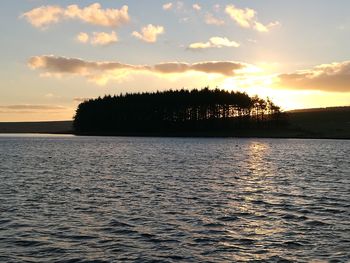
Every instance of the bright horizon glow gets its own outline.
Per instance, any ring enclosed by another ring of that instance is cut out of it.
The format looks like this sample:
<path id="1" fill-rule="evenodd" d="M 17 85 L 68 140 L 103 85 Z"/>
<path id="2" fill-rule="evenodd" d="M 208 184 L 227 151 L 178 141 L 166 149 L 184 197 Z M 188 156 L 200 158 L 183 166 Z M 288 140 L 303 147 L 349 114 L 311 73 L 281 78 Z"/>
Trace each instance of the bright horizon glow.
<path id="1" fill-rule="evenodd" d="M 171 89 L 200 89 L 206 87 L 246 92 L 250 96 L 257 95 L 264 99 L 268 97 L 284 110 L 338 106 L 350 106 L 350 59 L 347 52 L 350 41 L 350 21 L 348 17 L 350 2 L 332 3 L 327 0 L 294 1 L 284 2 L 273 0 L 253 1 L 224 0 L 193 1 L 136 1 L 125 0 L 118 2 L 102 0 L 60 0 L 25 1 L 5 1 L 0 11 L 0 27 L 2 34 L 0 44 L 1 59 L 0 84 L 0 121 L 33 121 L 68 120 L 73 118 L 77 106 L 82 99 L 123 93 L 159 91 Z"/>

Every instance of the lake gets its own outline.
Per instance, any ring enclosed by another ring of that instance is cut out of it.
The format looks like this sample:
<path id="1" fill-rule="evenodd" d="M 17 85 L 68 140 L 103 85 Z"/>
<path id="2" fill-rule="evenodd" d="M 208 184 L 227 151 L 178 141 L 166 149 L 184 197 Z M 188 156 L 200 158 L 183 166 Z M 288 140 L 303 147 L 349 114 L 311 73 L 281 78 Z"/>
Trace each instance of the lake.
<path id="1" fill-rule="evenodd" d="M 82 137 L 43 135 L 0 135 L 0 262 L 325 262 L 350 262 L 350 141 L 336 140 L 181 138 Z"/>

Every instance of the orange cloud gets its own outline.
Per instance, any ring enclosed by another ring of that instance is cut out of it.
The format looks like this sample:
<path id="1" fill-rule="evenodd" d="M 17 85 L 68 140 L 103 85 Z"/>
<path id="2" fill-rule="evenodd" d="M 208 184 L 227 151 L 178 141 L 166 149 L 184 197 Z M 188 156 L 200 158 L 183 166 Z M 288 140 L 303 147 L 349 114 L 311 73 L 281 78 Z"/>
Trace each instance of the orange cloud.
<path id="1" fill-rule="evenodd" d="M 206 42 L 198 42 L 190 44 L 188 48 L 193 50 L 200 49 L 216 48 L 231 47 L 236 47 L 236 48 L 240 46 L 240 44 L 234 41 L 229 40 L 228 38 L 216 37 L 212 37 Z"/>
<path id="2" fill-rule="evenodd" d="M 78 42 L 79 41 L 81 43 L 87 43 L 89 42 L 89 38 L 90 38 L 88 34 L 83 32 L 82 32 L 78 34 L 76 38 Z"/>
<path id="3" fill-rule="evenodd" d="M 113 30 L 111 33 L 101 32 L 95 32 L 93 33 L 93 37 L 91 41 L 92 44 L 95 45 L 104 45 L 102 46 L 113 44 L 111 43 L 116 43 L 118 40 L 118 38 L 115 32 Z"/>
<path id="4" fill-rule="evenodd" d="M 37 105 L 27 104 L 24 104 L 20 105 L 5 105 L 7 106 L 0 105 L 0 109 L 5 110 L 15 110 L 13 111 L 22 110 L 59 110 L 66 109 L 66 108 L 62 106 L 48 105 Z"/>
<path id="5" fill-rule="evenodd" d="M 72 101 L 80 103 L 86 101 L 87 101 L 91 98 L 81 97 L 76 97 L 72 99 L 74 100 Z"/>
<path id="6" fill-rule="evenodd" d="M 207 13 L 205 17 L 205 23 L 211 25 L 215 25 L 220 26 L 225 24 L 225 21 L 221 19 L 214 17 L 213 14 L 209 13 Z"/>
<path id="7" fill-rule="evenodd" d="M 112 44 L 118 42 L 118 38 L 116 33 L 113 30 L 111 33 L 101 32 L 94 32 L 91 37 L 86 33 L 82 32 L 78 34 L 77 39 L 80 42 L 85 44 L 90 42 L 93 45 L 99 45 L 104 46 Z"/>
<path id="8" fill-rule="evenodd" d="M 117 27 L 127 23 L 131 20 L 128 13 L 128 6 L 124 5 L 121 9 L 102 9 L 100 3 L 95 3 L 91 5 L 81 9 L 78 5 L 71 5 L 66 8 L 63 8 L 59 6 L 42 6 L 31 10 L 25 13 L 21 17 L 25 17 L 27 21 L 35 27 L 41 28 L 45 28 L 52 24 L 57 23 L 64 19 L 72 19 L 79 20 L 83 22 L 95 25 L 103 26 L 108 27 Z"/>
<path id="9" fill-rule="evenodd" d="M 8 117 L 10 119 L 9 120 L 13 121 L 13 116 L 16 115 L 21 117 L 22 119 L 27 114 L 44 114 L 51 115 L 49 116 L 65 113 L 70 115 L 67 116 L 71 116 L 72 109 L 63 106 L 55 105 L 41 105 L 25 104 L 19 105 L 0 105 L 0 115 L 3 115 L 1 119 L 5 118 L 5 122 Z"/>
<path id="10" fill-rule="evenodd" d="M 201 6 L 198 4 L 193 4 L 192 7 L 194 10 L 199 11 L 201 10 Z"/>
<path id="11" fill-rule="evenodd" d="M 166 11 L 173 10 L 176 12 L 181 11 L 185 11 L 185 6 L 184 2 L 180 1 L 173 1 L 175 2 L 170 2 L 163 4 L 162 8 Z"/>
<path id="12" fill-rule="evenodd" d="M 158 64 L 153 67 L 153 71 L 159 72 L 164 74 L 175 73 L 183 73 L 189 71 L 195 71 L 210 74 L 210 73 L 219 74 L 227 76 L 232 76 L 236 75 L 236 71 L 240 70 L 246 67 L 246 65 L 242 63 L 237 62 L 225 61 L 205 61 L 207 62 L 202 62 L 191 64 L 183 62 L 171 62 Z"/>
<path id="13" fill-rule="evenodd" d="M 163 8 L 164 10 L 168 10 L 172 9 L 173 5 L 173 3 L 169 2 L 171 3 L 167 3 L 163 5 Z"/>
<path id="14" fill-rule="evenodd" d="M 231 18 L 233 20 L 240 26 L 244 28 L 250 28 L 260 32 L 267 32 L 273 27 L 279 25 L 279 22 L 273 22 L 266 25 L 263 24 L 257 21 L 257 12 L 253 9 L 248 8 L 242 9 L 238 8 L 233 5 L 227 5 L 225 9 L 225 11 Z"/>
<path id="15" fill-rule="evenodd" d="M 315 90 L 334 92 L 350 92 L 350 61 L 346 61 L 344 62 L 337 62 L 329 64 L 324 64 L 317 66 L 312 69 L 303 70 L 297 71 L 293 73 L 287 74 L 280 74 L 274 84 L 275 87 L 281 88 L 292 89 Z"/>
<path id="16" fill-rule="evenodd" d="M 57 6 L 41 6 L 23 14 L 22 15 L 21 17 L 24 17 L 30 23 L 35 27 L 41 28 L 45 28 L 51 24 L 57 23 L 62 19 L 64 12 L 64 11 L 61 7 Z"/>
<path id="17" fill-rule="evenodd" d="M 101 5 L 98 2 L 82 9 L 75 5 L 69 5 L 65 11 L 65 16 L 69 18 L 81 20 L 81 21 L 95 25 L 110 27 L 117 27 L 124 24 L 128 23 L 130 19 L 128 12 L 128 6 L 124 5 L 120 10 L 116 9 L 101 9 Z"/>
<path id="18" fill-rule="evenodd" d="M 135 37 L 146 42 L 150 43 L 154 43 L 157 41 L 158 35 L 163 34 L 164 32 L 164 27 L 160 26 L 155 26 L 151 24 L 150 24 L 145 27 L 142 28 L 141 33 L 135 31 L 131 34 Z"/>
<path id="19" fill-rule="evenodd" d="M 90 81 L 92 81 L 100 85 L 104 85 L 111 80 L 119 80 L 129 74 L 140 72 L 165 75 L 170 74 L 179 74 L 189 72 L 195 72 L 207 74 L 219 74 L 223 76 L 235 76 L 250 65 L 238 62 L 226 61 L 208 61 L 190 64 L 185 62 L 174 62 L 162 63 L 151 66 L 149 65 L 136 65 L 124 64 L 117 62 L 108 62 L 110 61 L 98 62 L 86 61 L 81 59 L 51 56 L 36 56 L 29 59 L 28 66 L 33 69 L 40 70 L 44 73 L 45 76 L 52 76 L 73 75 L 85 77 Z"/>

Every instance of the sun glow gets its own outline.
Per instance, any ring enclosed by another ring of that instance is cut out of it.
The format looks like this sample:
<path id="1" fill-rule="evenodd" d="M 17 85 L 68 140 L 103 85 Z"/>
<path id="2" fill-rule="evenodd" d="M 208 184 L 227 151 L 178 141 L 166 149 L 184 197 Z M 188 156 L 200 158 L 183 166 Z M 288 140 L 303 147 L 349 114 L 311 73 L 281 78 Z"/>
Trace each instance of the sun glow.
<path id="1" fill-rule="evenodd" d="M 260 75 L 254 75 L 243 77 L 235 77 L 223 79 L 221 84 L 217 85 L 221 88 L 228 90 L 244 92 L 251 96 L 257 95 L 262 98 L 269 98 L 285 111 L 296 109 L 308 108 L 329 107 L 334 106 L 349 105 L 350 94 L 347 93 L 339 99 L 339 94 L 315 90 L 300 90 L 286 89 L 282 87 L 275 87 L 276 79 L 276 75 Z"/>

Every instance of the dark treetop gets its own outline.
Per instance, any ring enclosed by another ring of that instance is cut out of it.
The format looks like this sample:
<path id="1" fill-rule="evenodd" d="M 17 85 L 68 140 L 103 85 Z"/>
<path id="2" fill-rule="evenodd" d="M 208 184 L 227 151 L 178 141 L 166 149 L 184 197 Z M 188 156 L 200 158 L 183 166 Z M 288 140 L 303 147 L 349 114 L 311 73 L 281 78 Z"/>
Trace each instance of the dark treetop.
<path id="1" fill-rule="evenodd" d="M 278 124 L 281 117 L 280 108 L 272 103 L 269 99 L 265 100 L 256 96 L 250 97 L 245 93 L 205 88 L 201 90 L 170 90 L 162 92 L 128 94 L 87 100 L 78 106 L 74 120 L 75 132 L 79 134 L 156 134 L 163 135 L 194 133 L 201 132 L 216 133 L 270 127 Z"/>

